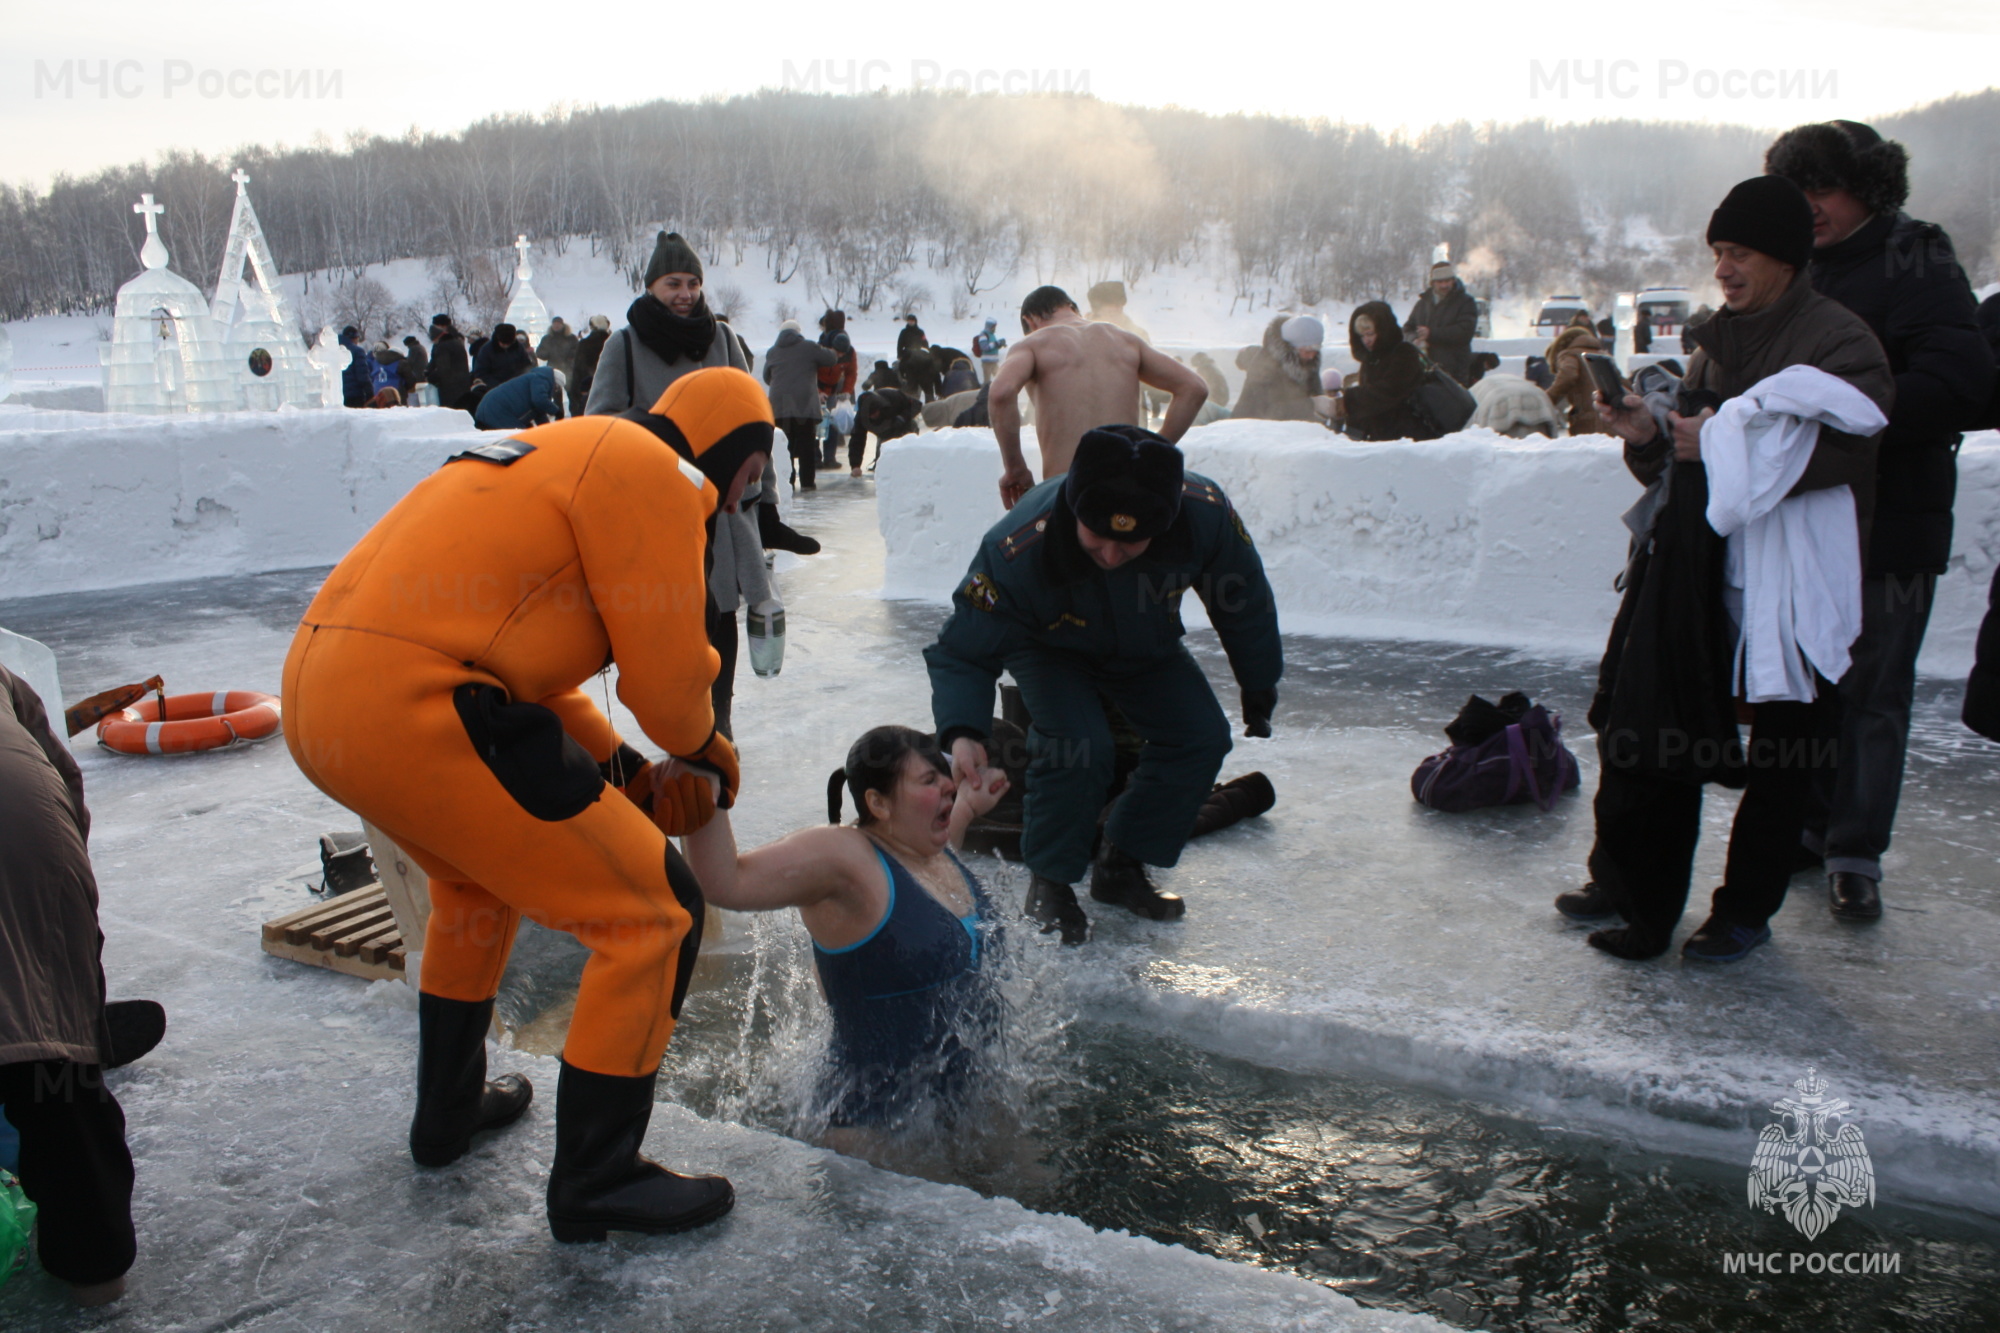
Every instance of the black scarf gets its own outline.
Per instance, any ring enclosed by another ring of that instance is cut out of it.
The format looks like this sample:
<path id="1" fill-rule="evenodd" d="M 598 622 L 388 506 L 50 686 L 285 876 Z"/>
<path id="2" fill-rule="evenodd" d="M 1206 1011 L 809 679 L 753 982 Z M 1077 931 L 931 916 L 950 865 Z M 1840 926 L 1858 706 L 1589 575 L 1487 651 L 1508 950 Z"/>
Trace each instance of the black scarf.
<path id="1" fill-rule="evenodd" d="M 717 321 L 708 308 L 704 297 L 698 297 L 693 313 L 685 318 L 676 314 L 649 292 L 641 294 L 627 310 L 627 323 L 639 341 L 670 365 L 679 359 L 698 363 L 707 356 L 716 336 Z"/>

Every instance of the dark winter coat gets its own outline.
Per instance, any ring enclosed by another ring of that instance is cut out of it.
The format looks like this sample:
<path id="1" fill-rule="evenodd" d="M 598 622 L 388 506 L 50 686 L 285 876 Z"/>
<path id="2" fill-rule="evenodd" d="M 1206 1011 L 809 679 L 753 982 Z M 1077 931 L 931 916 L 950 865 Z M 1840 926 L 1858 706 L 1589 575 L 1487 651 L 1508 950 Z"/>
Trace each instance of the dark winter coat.
<path id="1" fill-rule="evenodd" d="M 973 370 L 967 360 L 962 359 L 945 375 L 940 391 L 942 395 L 947 398 L 959 393 L 973 391 L 978 388 L 980 383 L 977 372 Z"/>
<path id="2" fill-rule="evenodd" d="M 885 361 L 878 360 L 862 387 L 864 391 L 889 388 L 900 388 L 900 383 L 894 369 Z"/>
<path id="3" fill-rule="evenodd" d="M 89 823 L 80 768 L 51 723 L 43 702 L 25 682 L 0 666 L 0 1065 L 52 1059 L 95 1065 L 108 1045 L 104 1028 L 97 889 L 87 850 Z"/>
<path id="4" fill-rule="evenodd" d="M 603 350 L 610 336 L 608 329 L 593 329 L 579 340 L 572 362 L 572 370 L 569 376 L 571 394 L 580 402 L 587 399 L 589 388 Z"/>
<path id="5" fill-rule="evenodd" d="M 1310 399 L 1322 391 L 1318 379 L 1318 361 L 1307 364 L 1280 334 L 1287 317 L 1279 315 L 1268 324 L 1259 347 L 1245 348 L 1238 354 L 1237 365 L 1246 372 L 1246 379 L 1232 414 L 1233 419 L 1316 421 L 1320 419 Z"/>
<path id="6" fill-rule="evenodd" d="M 1976 642 L 1974 667 L 1968 680 L 1962 714 L 1966 726 L 1993 740 L 2000 741 L 2000 568 L 1996 568 L 1989 590 L 1989 609 L 1982 622 Z"/>
<path id="7" fill-rule="evenodd" d="M 453 330 L 436 340 L 431 347 L 428 382 L 437 389 L 441 406 L 456 407 L 470 388 L 472 379 L 465 339 Z"/>
<path id="8" fill-rule="evenodd" d="M 555 367 L 540 366 L 487 391 L 474 414 L 477 425 L 484 430 L 520 430 L 562 417 L 563 413 L 555 394 Z"/>
<path id="9" fill-rule="evenodd" d="M 489 339 L 481 348 L 473 360 L 472 373 L 475 378 L 484 382 L 490 389 L 527 372 L 535 367 L 534 357 L 522 339 L 518 337 L 511 347 L 503 347 L 495 340 Z"/>
<path id="10" fill-rule="evenodd" d="M 1993 359 L 1977 329 L 1975 297 L 1943 229 L 1900 213 L 1876 216 L 1844 241 L 1816 250 L 1809 270 L 1812 287 L 1861 317 L 1882 343 L 1895 379 L 1895 404 L 1879 447 L 1875 517 L 1869 546 L 1869 574 L 1943 573 L 1950 553 L 1959 432 L 1976 424 L 1992 393 Z"/>
<path id="11" fill-rule="evenodd" d="M 1115 570 L 1100 569 L 1083 551 L 1060 477 L 1032 489 L 985 535 L 953 600 L 952 614 L 924 654 L 932 690 L 933 721 L 947 742 L 954 733 L 985 736 L 990 728 L 997 677 L 1016 661 L 1053 661 L 1069 672 L 1128 670 L 1185 657 L 1182 596 L 1190 591 L 1202 601 L 1240 687 L 1247 693 L 1275 689 L 1284 671 L 1277 607 L 1257 551 L 1222 489 L 1204 476 L 1187 472 L 1178 515 L 1142 554 Z"/>
<path id="12" fill-rule="evenodd" d="M 900 389 L 891 387 L 864 392 L 857 401 L 853 438 L 864 450 L 870 433 L 882 442 L 915 432 L 922 407 L 916 398 Z"/>
<path id="13" fill-rule="evenodd" d="M 1413 338 L 1417 327 L 1428 327 L 1427 353 L 1430 361 L 1463 385 L 1471 375 L 1471 347 L 1478 319 L 1477 301 L 1464 289 L 1462 281 L 1454 278 L 1450 292 L 1441 298 L 1429 287 L 1418 299 L 1401 329 Z"/>
<path id="14" fill-rule="evenodd" d="M 1626 573 L 1623 594 L 1600 665 L 1598 687 L 1588 714 L 1606 764 L 1627 773 L 1698 784 L 1713 781 L 1737 788 L 1743 785 L 1732 685 L 1733 632 L 1723 594 L 1726 543 L 1706 523 L 1707 475 L 1701 463 L 1673 463 L 1665 496 L 1649 530 L 1638 541 Z"/>
<path id="15" fill-rule="evenodd" d="M 342 338 L 339 344 L 348 349 L 350 356 L 349 364 L 342 371 L 342 389 L 344 404 L 350 407 L 363 407 L 374 393 L 369 367 L 369 356 L 358 340 Z"/>
<path id="16" fill-rule="evenodd" d="M 565 326 L 560 329 L 552 327 L 536 346 L 535 352 L 538 359 L 560 371 L 566 379 L 570 377 L 580 340 Z"/>
<path id="17" fill-rule="evenodd" d="M 833 350 L 807 341 L 798 330 L 788 328 L 781 331 L 765 357 L 763 375 L 775 418 L 819 421 L 821 410 L 818 383 L 818 370 L 836 365 L 837 357 Z"/>
<path id="18" fill-rule="evenodd" d="M 409 373 L 411 388 L 428 382 L 429 359 L 424 350 L 420 341 L 414 336 L 408 336 L 403 339 L 405 351 L 405 363 Z"/>
<path id="19" fill-rule="evenodd" d="M 896 349 L 898 359 L 905 358 L 913 348 L 928 346 L 927 336 L 919 325 L 906 323 L 897 334 Z"/>
<path id="20" fill-rule="evenodd" d="M 1406 342 L 1387 302 L 1375 301 L 1359 307 L 1349 321 L 1350 353 L 1359 364 L 1357 383 L 1343 391 L 1348 437 L 1361 441 L 1374 441 L 1433 438 L 1436 434 L 1413 410 L 1411 399 L 1427 374 L 1426 361 L 1414 346 Z M 1367 350 L 1354 323 L 1365 314 L 1378 330 L 1375 348 Z"/>
<path id="21" fill-rule="evenodd" d="M 1766 309 L 1745 315 L 1724 307 L 1695 331 L 1696 346 L 1683 386 L 1711 391 L 1727 401 L 1781 370 L 1794 365 L 1813 366 L 1850 383 L 1886 413 L 1891 412 L 1896 390 L 1885 352 L 1866 324 L 1846 307 L 1815 292 L 1802 273 L 1789 289 Z M 1874 510 L 1876 459 L 1879 436 L 1857 437 L 1822 426 L 1811 459 L 1792 494 L 1847 485 L 1854 494 L 1865 555 Z M 1642 483 L 1652 484 L 1672 459 L 1672 441 L 1662 432 L 1645 445 L 1625 445 L 1627 466 Z"/>

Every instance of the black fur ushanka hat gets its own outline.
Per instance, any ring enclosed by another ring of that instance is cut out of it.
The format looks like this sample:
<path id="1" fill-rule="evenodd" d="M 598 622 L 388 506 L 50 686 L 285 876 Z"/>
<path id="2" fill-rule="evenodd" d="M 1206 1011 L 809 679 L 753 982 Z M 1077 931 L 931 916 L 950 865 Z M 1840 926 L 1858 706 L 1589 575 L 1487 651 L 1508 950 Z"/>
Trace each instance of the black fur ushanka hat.
<path id="1" fill-rule="evenodd" d="M 1765 153 L 1766 173 L 1784 177 L 1805 191 L 1839 187 L 1851 192 L 1873 214 L 1894 214 L 1903 207 L 1909 193 L 1907 152 L 1901 144 L 1884 138 L 1871 127 L 1856 122 L 1841 120 L 1798 126 L 1779 136 Z"/>

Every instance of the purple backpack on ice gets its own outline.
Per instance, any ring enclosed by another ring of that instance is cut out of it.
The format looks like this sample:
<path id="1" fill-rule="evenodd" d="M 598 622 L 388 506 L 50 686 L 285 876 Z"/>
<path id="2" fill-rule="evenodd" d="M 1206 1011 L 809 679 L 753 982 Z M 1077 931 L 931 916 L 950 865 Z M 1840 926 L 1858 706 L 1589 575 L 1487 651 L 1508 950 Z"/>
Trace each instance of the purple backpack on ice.
<path id="1" fill-rule="evenodd" d="M 1498 706 L 1474 695 L 1446 731 L 1453 744 L 1445 751 L 1422 760 L 1411 777 L 1412 793 L 1418 802 L 1440 811 L 1455 812 L 1532 801 L 1547 812 L 1561 794 L 1576 789 L 1581 781 L 1576 758 L 1560 740 L 1561 719 L 1517 692 L 1504 696 Z"/>

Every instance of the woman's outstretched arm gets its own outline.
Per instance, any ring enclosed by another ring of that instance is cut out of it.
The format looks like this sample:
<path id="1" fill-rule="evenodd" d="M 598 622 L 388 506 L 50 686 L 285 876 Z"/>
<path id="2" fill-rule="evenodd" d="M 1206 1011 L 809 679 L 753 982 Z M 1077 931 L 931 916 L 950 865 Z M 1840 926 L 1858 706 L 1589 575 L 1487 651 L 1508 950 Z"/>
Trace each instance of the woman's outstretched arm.
<path id="1" fill-rule="evenodd" d="M 954 851 L 961 850 L 966 830 L 972 820 L 990 811 L 1008 790 L 1009 782 L 1002 767 L 992 766 L 975 771 L 959 784 L 949 824 L 950 845 Z"/>

